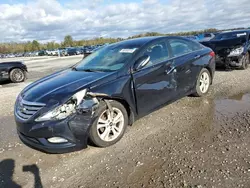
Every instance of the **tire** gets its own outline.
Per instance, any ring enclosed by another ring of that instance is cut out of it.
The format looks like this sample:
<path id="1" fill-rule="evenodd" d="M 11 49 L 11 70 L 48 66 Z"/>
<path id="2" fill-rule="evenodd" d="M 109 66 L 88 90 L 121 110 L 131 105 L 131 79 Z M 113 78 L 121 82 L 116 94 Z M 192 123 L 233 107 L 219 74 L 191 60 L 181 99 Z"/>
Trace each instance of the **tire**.
<path id="1" fill-rule="evenodd" d="M 128 124 L 128 117 L 127 112 L 123 105 L 120 103 L 116 101 L 109 101 L 114 111 L 114 120 L 117 115 L 123 115 L 118 119 L 124 120 L 119 123 L 115 124 L 115 123 L 108 122 L 108 118 L 107 118 L 109 110 L 105 102 L 101 102 L 99 107 L 96 112 L 95 119 L 91 127 L 90 126 L 89 135 L 90 141 L 95 145 L 99 147 L 107 147 L 112 145 L 118 142 L 123 136 L 125 132 L 126 128 Z M 115 135 L 113 131 L 115 131 L 116 135 Z M 117 130 L 119 130 L 119 133 L 116 131 Z"/>
<path id="2" fill-rule="evenodd" d="M 196 90 L 194 94 L 192 95 L 196 97 L 201 97 L 207 94 L 209 90 L 210 86 L 212 82 L 212 80 L 210 72 L 207 70 L 209 69 L 203 68 L 200 72 L 196 82 L 196 86 L 195 90 Z M 200 81 L 203 80 L 203 82 Z M 204 89 L 204 90 L 202 89 L 203 87 Z M 206 80 L 204 79 L 207 78 Z M 204 84 L 203 86 L 201 85 Z M 205 76 L 206 74 L 206 78 Z"/>
<path id="3" fill-rule="evenodd" d="M 242 64 L 241 69 L 244 70 L 245 70 L 249 67 L 250 59 L 249 53 L 248 52 L 242 57 L 241 62 Z"/>
<path id="4" fill-rule="evenodd" d="M 10 73 L 10 80 L 14 83 L 19 83 L 25 81 L 26 77 L 26 75 L 25 71 L 21 70 L 23 69 L 17 68 L 15 68 L 11 70 Z"/>

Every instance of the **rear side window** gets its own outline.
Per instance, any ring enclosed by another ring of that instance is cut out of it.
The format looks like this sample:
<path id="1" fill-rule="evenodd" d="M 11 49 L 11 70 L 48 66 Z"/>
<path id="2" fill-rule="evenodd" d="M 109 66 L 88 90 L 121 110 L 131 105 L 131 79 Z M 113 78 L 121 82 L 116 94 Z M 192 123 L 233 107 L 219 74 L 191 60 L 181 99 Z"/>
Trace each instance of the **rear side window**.
<path id="1" fill-rule="evenodd" d="M 196 51 L 202 49 L 202 46 L 198 43 L 191 41 L 180 39 L 170 39 L 169 42 L 170 45 L 172 50 L 173 56 L 175 57 L 190 53 L 194 51 Z"/>

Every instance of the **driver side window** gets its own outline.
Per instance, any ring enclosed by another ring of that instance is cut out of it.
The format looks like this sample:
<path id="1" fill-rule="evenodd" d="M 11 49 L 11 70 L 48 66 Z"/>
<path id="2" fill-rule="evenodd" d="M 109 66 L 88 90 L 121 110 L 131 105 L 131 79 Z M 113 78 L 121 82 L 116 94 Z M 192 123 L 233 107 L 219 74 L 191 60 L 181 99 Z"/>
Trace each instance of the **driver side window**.
<path id="1" fill-rule="evenodd" d="M 166 43 L 163 41 L 155 43 L 154 44 L 148 47 L 145 51 L 143 55 L 147 55 L 150 56 L 150 60 L 148 64 L 144 67 L 148 67 L 162 62 L 168 59 L 169 57 L 168 48 L 166 47 Z"/>

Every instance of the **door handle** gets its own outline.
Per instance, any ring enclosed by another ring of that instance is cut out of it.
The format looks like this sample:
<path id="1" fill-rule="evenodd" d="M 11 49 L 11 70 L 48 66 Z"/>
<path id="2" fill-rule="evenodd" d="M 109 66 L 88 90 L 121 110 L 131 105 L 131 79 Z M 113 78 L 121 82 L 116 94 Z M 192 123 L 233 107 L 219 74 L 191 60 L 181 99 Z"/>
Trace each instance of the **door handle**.
<path id="1" fill-rule="evenodd" d="M 176 68 L 175 67 L 171 67 L 171 69 L 166 69 L 165 72 L 167 74 L 171 74 L 173 72 L 177 72 Z"/>
<path id="2" fill-rule="evenodd" d="M 201 55 L 197 55 L 193 58 L 198 59 L 202 56 Z"/>

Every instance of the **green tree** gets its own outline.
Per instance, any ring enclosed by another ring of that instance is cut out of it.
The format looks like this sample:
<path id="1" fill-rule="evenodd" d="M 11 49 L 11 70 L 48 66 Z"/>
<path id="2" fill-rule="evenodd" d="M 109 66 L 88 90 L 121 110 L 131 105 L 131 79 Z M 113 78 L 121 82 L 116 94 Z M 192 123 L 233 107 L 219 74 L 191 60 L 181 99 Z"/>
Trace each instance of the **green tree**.
<path id="1" fill-rule="evenodd" d="M 32 51 L 36 51 L 40 50 L 40 45 L 38 41 L 37 40 L 33 40 L 31 45 Z"/>
<path id="2" fill-rule="evenodd" d="M 66 47 L 73 46 L 73 39 L 71 35 L 68 35 L 64 37 L 64 40 L 63 45 Z"/>

